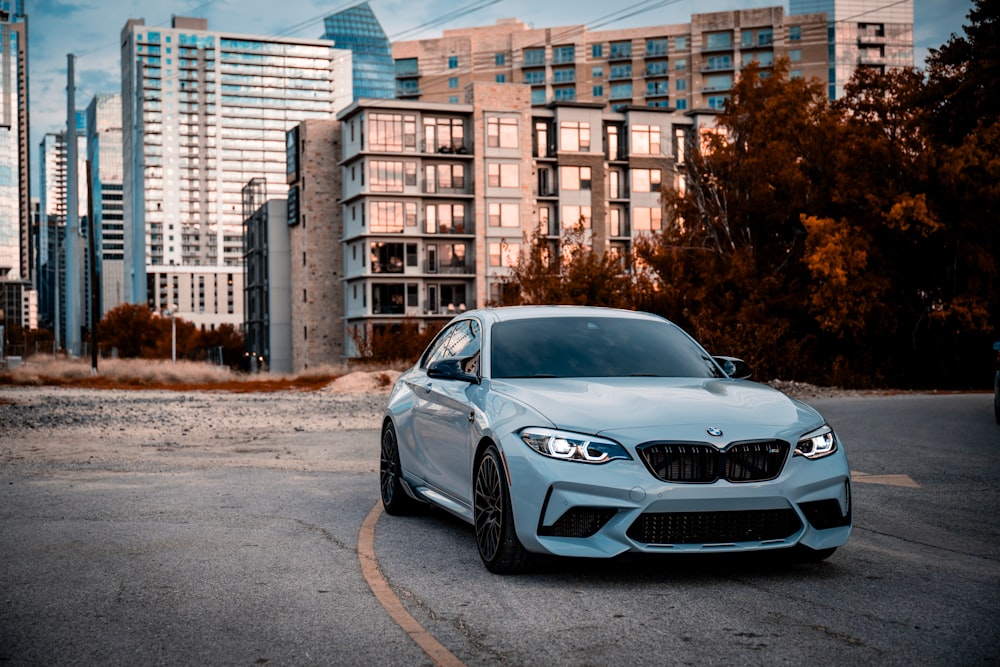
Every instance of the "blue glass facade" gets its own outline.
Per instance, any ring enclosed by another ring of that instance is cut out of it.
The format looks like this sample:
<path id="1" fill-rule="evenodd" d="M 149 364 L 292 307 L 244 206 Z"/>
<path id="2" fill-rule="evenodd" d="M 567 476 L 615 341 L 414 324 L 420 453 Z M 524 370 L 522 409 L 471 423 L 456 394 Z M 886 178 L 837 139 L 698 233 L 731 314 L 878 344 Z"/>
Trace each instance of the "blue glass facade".
<path id="1" fill-rule="evenodd" d="M 352 51 L 353 95 L 354 99 L 368 98 L 381 99 L 391 99 L 395 97 L 395 68 L 389 40 L 367 2 L 365 2 L 324 18 L 325 32 L 321 38 L 333 41 L 335 47 Z"/>

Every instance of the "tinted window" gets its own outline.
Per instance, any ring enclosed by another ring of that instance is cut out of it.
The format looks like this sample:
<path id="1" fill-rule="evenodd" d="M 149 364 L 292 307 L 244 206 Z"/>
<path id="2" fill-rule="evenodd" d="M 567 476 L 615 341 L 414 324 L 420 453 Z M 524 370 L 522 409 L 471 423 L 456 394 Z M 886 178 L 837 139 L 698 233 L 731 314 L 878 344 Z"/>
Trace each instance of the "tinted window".
<path id="1" fill-rule="evenodd" d="M 474 320 L 461 320 L 448 327 L 434 340 L 425 353 L 420 366 L 424 369 L 430 363 L 439 359 L 476 357 L 476 362 L 472 363 L 473 368 L 478 360 L 478 355 L 480 347 L 479 324 Z M 467 367 L 465 372 L 476 372 Z"/>
<path id="2" fill-rule="evenodd" d="M 615 318 L 554 317 L 511 321 L 495 324 L 492 330 L 492 378 L 554 377 L 611 377 L 634 376 L 694 377 L 720 377 L 716 367 L 703 351 L 675 326 L 663 322 Z"/>

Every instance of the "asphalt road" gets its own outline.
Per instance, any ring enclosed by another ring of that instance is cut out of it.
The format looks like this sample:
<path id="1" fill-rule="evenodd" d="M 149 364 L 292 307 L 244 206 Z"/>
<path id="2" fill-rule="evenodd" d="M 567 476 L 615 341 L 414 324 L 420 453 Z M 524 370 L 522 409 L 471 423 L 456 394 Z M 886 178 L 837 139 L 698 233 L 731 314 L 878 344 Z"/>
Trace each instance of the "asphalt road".
<path id="1" fill-rule="evenodd" d="M 610 561 L 545 560 L 523 577 L 496 577 L 481 567 L 470 528 L 437 511 L 404 518 L 381 516 L 375 530 L 375 549 L 381 571 L 410 614 L 467 665 L 773 664 L 997 665 L 1000 644 L 1000 427 L 993 422 L 990 395 L 962 394 L 812 400 L 841 434 L 854 472 L 855 530 L 849 543 L 823 564 L 793 566 L 771 558 L 623 558 Z M 357 547 L 361 523 L 377 503 L 377 432 L 360 430 L 352 435 L 371 442 L 372 470 L 313 472 L 247 467 L 184 467 L 162 462 L 125 469 L 77 464 L 4 464 L 0 476 L 0 661 L 12 664 L 432 664 L 430 660 L 384 610 L 361 576 Z"/>

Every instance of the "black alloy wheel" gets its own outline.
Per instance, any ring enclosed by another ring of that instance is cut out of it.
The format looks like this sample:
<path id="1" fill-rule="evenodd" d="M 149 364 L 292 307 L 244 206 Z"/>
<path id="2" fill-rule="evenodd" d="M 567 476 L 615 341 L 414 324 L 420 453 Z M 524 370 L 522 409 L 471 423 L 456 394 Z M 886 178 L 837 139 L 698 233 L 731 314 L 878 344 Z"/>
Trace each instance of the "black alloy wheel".
<path id="1" fill-rule="evenodd" d="M 483 453 L 477 465 L 474 483 L 474 521 L 477 544 L 481 557 L 488 570 L 496 574 L 511 574 L 523 571 L 529 561 L 529 554 L 520 543 L 515 532 L 507 482 L 502 470 L 502 464 L 499 453 L 494 445 L 490 445 Z"/>
<path id="2" fill-rule="evenodd" d="M 403 515 L 412 512 L 416 505 L 416 501 L 407 494 L 401 482 L 401 469 L 397 437 L 392 423 L 387 421 L 383 427 L 381 441 L 380 464 L 380 487 L 382 503 L 386 512 L 391 515 Z"/>

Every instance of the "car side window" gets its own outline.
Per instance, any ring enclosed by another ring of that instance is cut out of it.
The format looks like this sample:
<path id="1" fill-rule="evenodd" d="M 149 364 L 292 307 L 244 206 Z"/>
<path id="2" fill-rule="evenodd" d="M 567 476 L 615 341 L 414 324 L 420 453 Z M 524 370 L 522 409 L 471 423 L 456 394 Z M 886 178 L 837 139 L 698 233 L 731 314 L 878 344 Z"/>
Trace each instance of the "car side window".
<path id="1" fill-rule="evenodd" d="M 462 320 L 453 324 L 443 331 L 439 337 L 434 341 L 424 356 L 422 368 L 437 360 L 449 358 L 467 358 L 474 357 L 474 369 L 465 368 L 466 372 L 476 373 L 478 369 L 478 363 L 481 340 L 479 323 L 474 320 Z"/>

